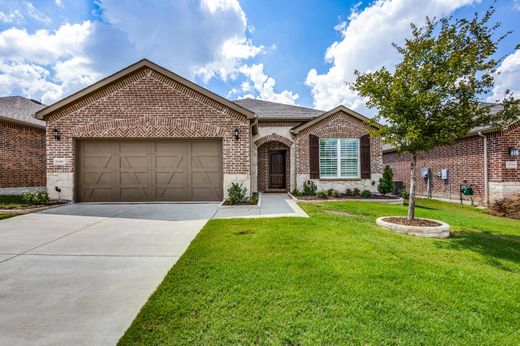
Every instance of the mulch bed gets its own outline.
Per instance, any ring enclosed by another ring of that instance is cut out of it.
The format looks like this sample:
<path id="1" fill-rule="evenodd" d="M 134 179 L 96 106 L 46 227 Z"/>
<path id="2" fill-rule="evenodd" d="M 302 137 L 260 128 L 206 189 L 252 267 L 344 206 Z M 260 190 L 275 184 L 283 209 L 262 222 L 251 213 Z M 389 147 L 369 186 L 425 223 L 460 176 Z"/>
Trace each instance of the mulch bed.
<path id="1" fill-rule="evenodd" d="M 381 200 L 395 200 L 400 198 L 398 197 L 392 196 L 372 195 L 371 197 L 353 196 L 340 196 L 336 197 L 328 196 L 326 198 L 322 198 L 315 196 L 294 196 L 298 199 L 305 200 L 364 200 L 368 199 Z"/>
<path id="2" fill-rule="evenodd" d="M 384 221 L 396 224 L 408 226 L 427 227 L 432 227 L 441 226 L 441 224 L 435 221 L 428 220 L 417 218 L 413 220 L 409 220 L 405 217 L 388 217 L 383 219 Z"/>

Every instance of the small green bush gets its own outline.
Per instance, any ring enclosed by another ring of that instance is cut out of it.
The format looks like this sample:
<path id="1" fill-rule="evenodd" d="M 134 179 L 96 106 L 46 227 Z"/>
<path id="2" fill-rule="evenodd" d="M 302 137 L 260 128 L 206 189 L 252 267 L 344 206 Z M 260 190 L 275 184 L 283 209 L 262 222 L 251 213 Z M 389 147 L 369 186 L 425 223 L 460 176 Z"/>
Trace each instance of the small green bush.
<path id="1" fill-rule="evenodd" d="M 356 188 L 354 188 L 353 191 L 353 195 L 355 196 L 359 196 L 360 194 L 360 189 Z"/>
<path id="2" fill-rule="evenodd" d="M 383 195 L 385 195 L 392 192 L 393 190 L 393 172 L 390 166 L 386 165 L 383 173 L 382 178 L 379 179 L 379 184 L 377 188 L 379 192 Z"/>
<path id="3" fill-rule="evenodd" d="M 366 190 L 364 190 L 361 192 L 361 196 L 364 198 L 370 198 L 372 196 L 372 192 L 368 190 L 364 189 Z"/>
<path id="4" fill-rule="evenodd" d="M 256 205 L 258 204 L 258 200 L 259 196 L 257 192 L 253 193 L 250 199 L 251 206 L 252 205 Z"/>
<path id="5" fill-rule="evenodd" d="M 317 187 L 315 183 L 313 182 L 314 181 L 308 180 L 304 182 L 303 187 L 303 194 L 307 196 L 315 196 L 317 191 Z"/>
<path id="6" fill-rule="evenodd" d="M 45 191 L 25 191 L 22 195 L 22 199 L 26 204 L 35 205 L 40 205 L 47 204 L 50 200 L 48 193 Z"/>
<path id="7" fill-rule="evenodd" d="M 242 183 L 232 183 L 230 187 L 228 189 L 228 200 L 230 204 L 238 204 L 242 202 L 245 198 L 247 192 L 247 188 L 244 187 Z"/>
<path id="8" fill-rule="evenodd" d="M 292 191 L 292 195 L 296 197 L 300 196 L 302 195 L 301 191 L 300 191 L 296 188 Z"/>
<path id="9" fill-rule="evenodd" d="M 334 189 L 328 189 L 327 191 L 327 195 L 331 197 L 338 197 L 340 195 L 339 191 L 338 191 Z"/>
<path id="10" fill-rule="evenodd" d="M 409 194 L 406 190 L 403 189 L 399 191 L 399 196 L 404 199 L 409 199 L 410 195 Z"/>
<path id="11" fill-rule="evenodd" d="M 347 196 L 352 196 L 354 195 L 352 189 L 348 188 L 347 187 L 345 194 Z"/>
<path id="12" fill-rule="evenodd" d="M 323 198 L 323 199 L 327 198 L 328 194 L 327 191 L 319 191 L 317 194 L 317 195 L 319 198 Z"/>

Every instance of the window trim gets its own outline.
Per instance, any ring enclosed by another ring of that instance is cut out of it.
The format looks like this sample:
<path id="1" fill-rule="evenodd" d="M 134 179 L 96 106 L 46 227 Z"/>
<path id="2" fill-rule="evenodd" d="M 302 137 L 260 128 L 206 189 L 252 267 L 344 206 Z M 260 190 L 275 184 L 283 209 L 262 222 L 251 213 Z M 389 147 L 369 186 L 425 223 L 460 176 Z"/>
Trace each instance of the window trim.
<path id="1" fill-rule="evenodd" d="M 319 139 L 319 155 L 320 167 L 319 165 L 320 180 L 361 180 L 361 158 L 360 139 L 353 137 L 324 137 Z M 345 177 L 341 176 L 341 139 L 346 140 L 355 140 L 357 144 L 357 175 L 354 177 Z M 336 146 L 337 145 L 336 151 L 337 167 L 336 165 L 337 171 L 337 175 L 333 177 L 323 177 L 321 174 L 321 140 L 337 140 Z"/>

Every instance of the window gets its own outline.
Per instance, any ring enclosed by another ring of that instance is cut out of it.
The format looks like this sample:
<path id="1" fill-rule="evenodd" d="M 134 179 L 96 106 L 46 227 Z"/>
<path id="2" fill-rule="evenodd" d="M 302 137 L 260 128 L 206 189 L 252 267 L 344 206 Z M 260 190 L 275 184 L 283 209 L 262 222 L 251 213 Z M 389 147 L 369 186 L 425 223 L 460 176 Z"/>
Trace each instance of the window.
<path id="1" fill-rule="evenodd" d="M 319 148 L 320 156 L 320 178 L 359 178 L 360 165 L 359 154 L 359 139 L 355 138 L 321 138 Z"/>

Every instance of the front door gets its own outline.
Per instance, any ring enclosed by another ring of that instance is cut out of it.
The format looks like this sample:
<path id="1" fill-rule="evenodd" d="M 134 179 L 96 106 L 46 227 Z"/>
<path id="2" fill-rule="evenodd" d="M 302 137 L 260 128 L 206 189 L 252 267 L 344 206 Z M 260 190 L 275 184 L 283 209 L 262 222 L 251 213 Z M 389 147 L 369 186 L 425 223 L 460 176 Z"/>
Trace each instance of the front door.
<path id="1" fill-rule="evenodd" d="M 269 189 L 286 189 L 286 157 L 285 159 L 286 151 L 278 151 L 274 152 L 269 152 Z"/>

